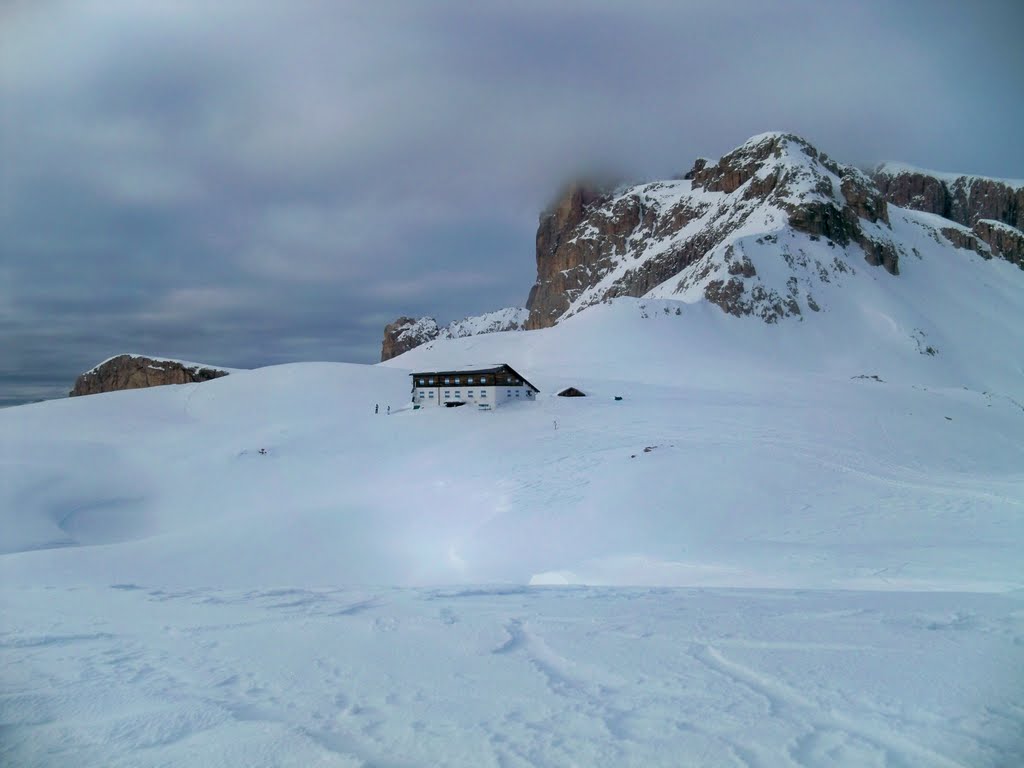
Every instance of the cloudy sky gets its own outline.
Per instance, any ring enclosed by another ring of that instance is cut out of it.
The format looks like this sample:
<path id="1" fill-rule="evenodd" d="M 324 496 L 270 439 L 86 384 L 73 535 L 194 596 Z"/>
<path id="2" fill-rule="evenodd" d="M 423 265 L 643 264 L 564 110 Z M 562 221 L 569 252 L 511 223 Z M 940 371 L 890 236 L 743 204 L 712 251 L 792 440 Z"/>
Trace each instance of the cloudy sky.
<path id="1" fill-rule="evenodd" d="M 937 169 L 1024 178 L 1024 45 L 1024 6 L 1019 2 L 765 2 L 761 0 L 434 2 L 314 0 L 4 0 L 0 10 L 0 404 L 64 394 L 78 373 L 111 354 L 133 351 L 242 367 L 301 360 L 377 361 L 383 325 L 399 314 L 430 314 L 443 321 L 524 302 L 534 276 L 533 242 L 538 213 L 565 179 L 594 170 L 647 179 L 686 171 L 696 156 L 718 156 L 757 132 L 780 129 L 798 132 L 839 160 L 865 165 L 892 159 Z"/>

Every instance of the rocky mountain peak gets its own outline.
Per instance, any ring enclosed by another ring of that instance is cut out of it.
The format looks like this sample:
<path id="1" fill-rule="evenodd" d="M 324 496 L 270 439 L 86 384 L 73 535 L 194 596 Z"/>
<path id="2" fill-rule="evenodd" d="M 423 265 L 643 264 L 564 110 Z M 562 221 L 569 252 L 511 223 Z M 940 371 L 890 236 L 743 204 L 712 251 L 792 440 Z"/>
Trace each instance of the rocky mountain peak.
<path id="1" fill-rule="evenodd" d="M 898 275 L 899 253 L 891 238 L 887 203 L 867 175 L 852 166 L 838 164 L 795 133 L 772 132 L 753 137 L 715 162 L 700 158 L 683 179 L 637 185 L 603 193 L 570 186 L 558 204 L 541 217 L 537 239 L 538 278 L 526 304 L 531 313 L 526 328 L 543 328 L 586 306 L 616 296 L 643 296 L 653 292 L 690 295 L 698 288 L 707 299 L 736 314 L 756 314 L 769 322 L 816 307 L 814 300 L 799 302 L 790 284 L 766 286 L 748 252 L 773 250 L 753 247 L 754 233 L 762 236 L 759 245 L 776 242 L 778 232 L 794 231 L 839 247 L 858 246 L 866 263 Z M 796 270 L 790 250 L 773 246 L 775 257 Z M 830 254 L 825 272 L 838 268 Z"/>

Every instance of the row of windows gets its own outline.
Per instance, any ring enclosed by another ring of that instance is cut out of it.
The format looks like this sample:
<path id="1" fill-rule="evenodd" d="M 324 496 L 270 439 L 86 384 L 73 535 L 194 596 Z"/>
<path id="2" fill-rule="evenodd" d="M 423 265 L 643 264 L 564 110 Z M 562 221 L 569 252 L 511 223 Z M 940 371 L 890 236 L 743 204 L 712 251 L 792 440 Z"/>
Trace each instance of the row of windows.
<path id="1" fill-rule="evenodd" d="M 434 397 L 434 390 L 419 390 L 418 397 Z M 480 397 L 487 397 L 487 393 L 486 390 L 480 390 Z M 451 398 L 451 391 L 445 391 L 444 396 L 446 398 Z M 474 397 L 474 391 L 467 391 L 467 397 Z M 507 394 L 511 395 L 511 391 Z"/>
<path id="2" fill-rule="evenodd" d="M 502 384 L 508 386 L 520 386 L 524 383 L 517 378 L 510 376 L 498 376 L 498 385 Z M 495 383 L 487 380 L 492 377 L 476 376 L 478 377 L 466 377 L 466 384 L 471 385 L 475 384 L 480 385 L 489 385 Z M 457 386 L 461 386 L 461 377 L 445 377 L 442 379 L 437 379 L 438 384 L 449 386 L 453 385 Z M 429 377 L 425 377 L 417 379 L 417 386 L 435 386 L 435 378 Z"/>
<path id="3" fill-rule="evenodd" d="M 421 389 L 418 392 L 418 398 L 433 398 L 435 394 L 434 390 Z M 516 390 L 513 395 L 513 390 L 506 390 L 506 397 L 521 397 L 521 391 Z M 444 391 L 444 399 L 451 399 L 452 395 L 451 391 Z M 487 397 L 487 390 L 480 390 L 479 396 L 483 398 Z M 467 397 L 472 398 L 474 395 L 474 391 L 466 391 Z M 456 398 L 460 397 L 460 393 L 456 393 Z M 527 393 L 528 398 L 531 393 Z"/>

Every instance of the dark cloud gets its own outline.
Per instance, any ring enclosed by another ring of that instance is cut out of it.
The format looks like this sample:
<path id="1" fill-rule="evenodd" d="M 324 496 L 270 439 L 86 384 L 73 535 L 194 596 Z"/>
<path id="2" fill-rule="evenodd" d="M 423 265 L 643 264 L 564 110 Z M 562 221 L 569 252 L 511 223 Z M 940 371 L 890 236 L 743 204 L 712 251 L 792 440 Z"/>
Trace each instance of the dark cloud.
<path id="1" fill-rule="evenodd" d="M 0 341 L 0 401 L 62 395 L 76 373 L 111 354 L 128 350 L 243 366 L 309 359 L 376 360 L 382 324 L 400 313 L 433 314 L 443 321 L 524 301 L 533 277 L 533 237 L 538 211 L 566 177 L 583 173 L 662 176 L 685 170 L 698 155 L 717 156 L 755 133 L 776 129 L 796 130 L 839 159 L 865 164 L 892 158 L 939 169 L 1024 178 L 1024 144 L 1020 143 L 1023 11 L 1014 3 L 633 2 L 405 3 L 260 2 L 47 2 L 6 4 L 0 11 Z"/>

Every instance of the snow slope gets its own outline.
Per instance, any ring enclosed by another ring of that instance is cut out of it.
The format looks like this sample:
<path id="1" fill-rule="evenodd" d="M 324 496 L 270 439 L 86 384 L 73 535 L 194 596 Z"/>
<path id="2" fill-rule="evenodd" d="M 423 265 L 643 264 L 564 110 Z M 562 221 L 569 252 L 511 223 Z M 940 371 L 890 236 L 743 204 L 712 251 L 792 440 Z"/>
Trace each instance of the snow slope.
<path id="1" fill-rule="evenodd" d="M 893 224 L 923 246 L 895 278 L 877 269 L 822 288 L 827 308 L 810 321 L 731 317 L 712 305 L 665 299 L 624 299 L 596 306 L 543 331 L 498 333 L 432 342 L 377 367 L 313 362 L 241 372 L 205 383 L 129 391 L 17 407 L 0 411 L 0 762 L 18 765 L 509 765 L 995 766 L 1020 764 L 1024 654 L 1024 395 L 1024 290 L 1014 265 L 926 244 L 929 230 L 909 214 Z M 542 390 L 537 400 L 491 411 L 407 408 L 411 368 L 508 361 Z M 591 396 L 559 399 L 552 392 L 571 383 Z"/>

